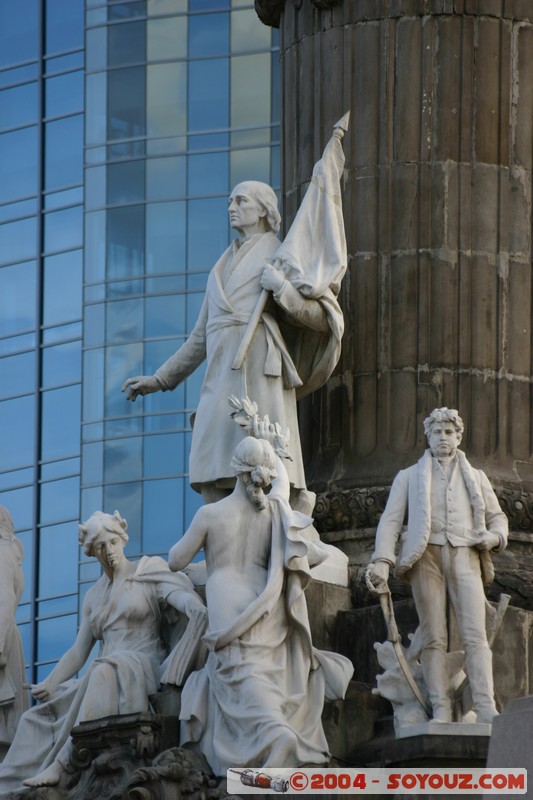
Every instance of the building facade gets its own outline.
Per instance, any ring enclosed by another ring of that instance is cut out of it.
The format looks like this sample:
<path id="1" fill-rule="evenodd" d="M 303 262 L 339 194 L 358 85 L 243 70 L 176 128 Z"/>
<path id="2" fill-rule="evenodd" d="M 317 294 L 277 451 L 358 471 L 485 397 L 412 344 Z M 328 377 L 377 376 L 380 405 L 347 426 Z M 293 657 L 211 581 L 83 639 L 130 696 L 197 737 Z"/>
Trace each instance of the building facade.
<path id="1" fill-rule="evenodd" d="M 209 269 L 231 238 L 227 217 L 227 193 L 236 182 L 249 177 L 279 185 L 279 128 L 277 86 L 277 34 L 260 24 L 248 0 L 134 0 L 104 3 L 93 0 L 21 0 L 0 5 L 0 308 L 0 503 L 11 511 L 18 534 L 25 547 L 25 594 L 18 613 L 31 680 L 42 680 L 75 637 L 80 604 L 87 588 L 99 577 L 99 567 L 78 551 L 77 523 L 99 508 L 112 513 L 117 508 L 129 522 L 128 556 L 165 554 L 187 525 L 200 502 L 187 481 L 190 424 L 202 379 L 201 369 L 173 393 L 155 394 L 128 404 L 119 388 L 128 376 L 152 373 L 185 339 L 196 319 Z"/>

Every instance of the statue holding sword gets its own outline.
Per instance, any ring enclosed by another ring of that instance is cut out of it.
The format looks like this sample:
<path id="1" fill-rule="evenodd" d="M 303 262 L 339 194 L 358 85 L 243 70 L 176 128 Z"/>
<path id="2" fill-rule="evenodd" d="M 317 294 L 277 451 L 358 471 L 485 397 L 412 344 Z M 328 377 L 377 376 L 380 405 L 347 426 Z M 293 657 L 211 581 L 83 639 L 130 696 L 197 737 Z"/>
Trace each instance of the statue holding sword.
<path id="1" fill-rule="evenodd" d="M 213 268 L 208 279 L 204 301 L 196 323 L 187 341 L 151 376 L 131 377 L 122 386 L 129 400 L 152 392 L 173 390 L 205 360 L 206 371 L 194 424 L 189 469 L 191 486 L 203 494 L 206 503 L 223 498 L 234 486 L 228 454 L 233 452 L 242 435 L 228 416 L 219 413 L 229 395 L 257 397 L 260 412 L 291 430 L 290 461 L 287 467 L 292 490 L 304 490 L 306 486 L 296 415 L 296 400 L 321 386 L 327 380 L 339 358 L 344 323 L 337 297 L 347 264 L 346 245 L 340 191 L 344 160 L 341 142 L 348 123 L 348 114 L 337 123 L 321 159 L 315 166 L 311 182 L 296 217 L 283 243 L 276 237 L 281 223 L 275 194 L 269 185 L 255 181 L 239 183 L 229 196 L 229 222 L 238 235 Z"/>
<path id="2" fill-rule="evenodd" d="M 452 605 L 465 654 L 465 665 L 478 723 L 491 723 L 498 712 L 495 705 L 492 669 L 492 655 L 486 631 L 486 606 L 483 585 L 491 582 L 494 576 L 490 552 L 505 549 L 509 525 L 485 473 L 473 468 L 462 451 L 458 449 L 465 427 L 456 409 L 436 408 L 423 423 L 429 446 L 418 463 L 400 472 L 394 480 L 388 502 L 378 525 L 375 550 L 366 574 L 369 585 L 379 595 L 389 627 L 389 639 L 395 646 L 401 668 L 421 705 L 426 706 L 408 672 L 395 629 L 392 606 L 387 588 L 390 567 L 394 566 L 396 575 L 410 583 L 420 623 L 420 662 L 429 697 L 429 712 L 436 723 L 453 721 L 453 700 L 447 664 L 448 637 L 447 618 L 447 601 Z"/>

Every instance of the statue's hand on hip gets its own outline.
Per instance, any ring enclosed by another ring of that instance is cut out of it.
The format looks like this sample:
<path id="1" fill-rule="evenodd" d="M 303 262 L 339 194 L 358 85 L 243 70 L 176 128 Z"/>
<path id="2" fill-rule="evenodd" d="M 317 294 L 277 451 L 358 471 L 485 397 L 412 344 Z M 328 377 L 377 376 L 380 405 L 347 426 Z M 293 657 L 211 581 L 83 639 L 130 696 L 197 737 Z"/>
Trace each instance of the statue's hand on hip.
<path id="1" fill-rule="evenodd" d="M 127 379 L 121 389 L 122 392 L 129 391 L 125 399 L 134 401 L 138 395 L 142 396 L 159 391 L 161 389 L 161 385 L 155 376 L 138 376 Z"/>

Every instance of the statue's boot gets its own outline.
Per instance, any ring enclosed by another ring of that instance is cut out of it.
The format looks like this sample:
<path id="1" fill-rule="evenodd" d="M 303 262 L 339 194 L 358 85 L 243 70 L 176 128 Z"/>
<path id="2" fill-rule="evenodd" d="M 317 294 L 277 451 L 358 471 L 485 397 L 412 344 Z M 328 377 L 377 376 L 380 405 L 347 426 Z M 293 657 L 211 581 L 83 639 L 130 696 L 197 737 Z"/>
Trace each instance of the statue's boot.
<path id="1" fill-rule="evenodd" d="M 494 717 L 498 715 L 494 699 L 494 689 L 492 665 L 492 653 L 488 645 L 480 645 L 468 649 L 465 656 L 466 670 L 478 723 L 491 723 Z"/>
<path id="2" fill-rule="evenodd" d="M 433 721 L 445 723 L 452 721 L 452 707 L 449 680 L 445 649 L 427 648 L 421 652 L 420 658 L 423 674 L 427 687 L 430 701 L 433 711 Z"/>

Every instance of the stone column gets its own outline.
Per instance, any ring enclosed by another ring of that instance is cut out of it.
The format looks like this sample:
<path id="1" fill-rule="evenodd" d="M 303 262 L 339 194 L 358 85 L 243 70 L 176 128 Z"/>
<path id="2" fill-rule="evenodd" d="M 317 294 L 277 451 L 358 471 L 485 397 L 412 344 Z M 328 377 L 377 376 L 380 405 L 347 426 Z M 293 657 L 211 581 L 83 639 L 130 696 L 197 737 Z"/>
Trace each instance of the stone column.
<path id="1" fill-rule="evenodd" d="M 261 20 L 281 27 L 283 120 L 283 187 L 286 224 L 290 223 L 334 121 L 351 108 L 351 129 L 346 141 L 345 213 L 350 262 L 341 297 L 346 323 L 341 362 L 326 388 L 301 405 L 303 435 L 310 488 L 338 497 L 336 525 L 347 528 L 359 523 L 349 516 L 359 513 L 363 524 L 373 525 L 372 509 L 379 509 L 394 475 L 419 457 L 424 447 L 422 420 L 434 406 L 458 407 L 466 425 L 464 447 L 473 464 L 483 467 L 501 489 L 500 496 L 522 516 L 514 527 L 533 528 L 529 494 L 533 489 L 532 365 L 531 186 L 533 126 L 533 3 L 525 0 L 255 0 Z"/>

